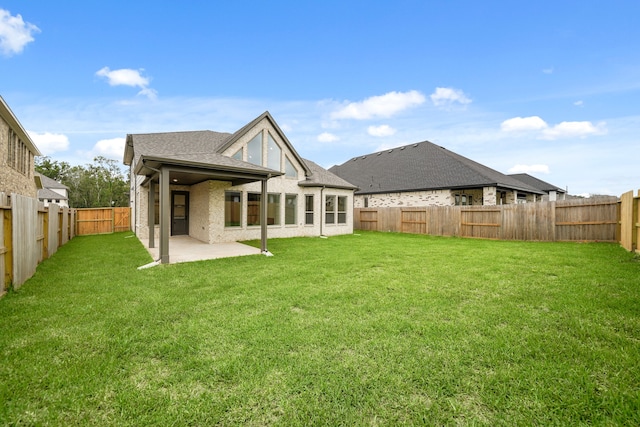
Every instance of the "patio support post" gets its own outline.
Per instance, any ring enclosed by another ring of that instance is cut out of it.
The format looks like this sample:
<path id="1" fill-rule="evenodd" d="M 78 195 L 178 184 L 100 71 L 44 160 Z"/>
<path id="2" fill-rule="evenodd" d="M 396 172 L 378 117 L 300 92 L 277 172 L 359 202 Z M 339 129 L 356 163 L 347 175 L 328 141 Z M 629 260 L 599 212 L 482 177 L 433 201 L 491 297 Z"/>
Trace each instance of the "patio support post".
<path id="1" fill-rule="evenodd" d="M 148 223 L 149 241 L 148 248 L 155 248 L 155 188 L 156 184 L 152 179 L 149 183 L 148 209 Z"/>
<path id="2" fill-rule="evenodd" d="M 260 206 L 261 212 L 260 214 L 261 218 L 260 225 L 261 223 L 261 251 L 264 255 L 268 253 L 267 244 L 267 189 L 267 179 L 263 179 L 261 182 L 261 202 Z"/>
<path id="3" fill-rule="evenodd" d="M 169 246 L 170 224 L 170 202 L 169 179 L 169 170 L 165 167 L 161 167 L 160 172 L 160 249 L 159 253 L 160 257 L 160 262 L 164 264 L 169 264 Z"/>

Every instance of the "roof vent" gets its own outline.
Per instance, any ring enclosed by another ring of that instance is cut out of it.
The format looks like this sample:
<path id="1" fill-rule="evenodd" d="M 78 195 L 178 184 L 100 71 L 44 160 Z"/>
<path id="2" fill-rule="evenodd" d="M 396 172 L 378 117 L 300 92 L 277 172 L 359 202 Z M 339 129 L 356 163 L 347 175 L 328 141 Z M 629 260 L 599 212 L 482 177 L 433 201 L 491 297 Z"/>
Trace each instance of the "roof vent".
<path id="1" fill-rule="evenodd" d="M 387 152 L 390 153 L 394 150 L 392 149 L 391 149 Z"/>
<path id="2" fill-rule="evenodd" d="M 404 146 L 399 149 L 402 150 L 403 150 L 407 147 Z"/>
<path id="3" fill-rule="evenodd" d="M 379 156 L 383 153 L 381 152 L 379 152 L 378 151 L 377 156 Z"/>
<path id="4" fill-rule="evenodd" d="M 412 146 L 415 147 L 416 147 L 420 144 L 417 143 Z"/>

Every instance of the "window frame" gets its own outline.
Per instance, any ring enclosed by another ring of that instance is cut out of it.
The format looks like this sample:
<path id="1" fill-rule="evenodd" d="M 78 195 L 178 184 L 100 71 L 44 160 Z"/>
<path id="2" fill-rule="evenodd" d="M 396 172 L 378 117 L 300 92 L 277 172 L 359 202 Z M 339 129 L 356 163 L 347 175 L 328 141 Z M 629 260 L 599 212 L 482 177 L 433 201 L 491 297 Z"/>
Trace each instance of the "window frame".
<path id="1" fill-rule="evenodd" d="M 236 228 L 242 226 L 242 214 L 243 200 L 241 191 L 224 191 L 225 199 L 225 211 L 224 228 Z M 232 203 L 238 203 L 239 209 L 238 214 L 238 219 L 237 224 L 229 224 L 232 222 L 228 219 L 229 217 L 228 212 L 228 196 L 236 196 L 240 200 L 231 202 Z"/>
<path id="2" fill-rule="evenodd" d="M 284 225 L 293 225 L 297 224 L 297 194 L 289 193 L 285 195 L 285 201 L 284 208 L 285 212 Z M 293 214 L 292 219 L 290 214 L 292 209 Z M 289 201 L 292 200 L 292 202 Z"/>
<path id="3" fill-rule="evenodd" d="M 305 197 L 305 225 L 314 225 L 314 195 L 312 194 L 306 194 Z"/>

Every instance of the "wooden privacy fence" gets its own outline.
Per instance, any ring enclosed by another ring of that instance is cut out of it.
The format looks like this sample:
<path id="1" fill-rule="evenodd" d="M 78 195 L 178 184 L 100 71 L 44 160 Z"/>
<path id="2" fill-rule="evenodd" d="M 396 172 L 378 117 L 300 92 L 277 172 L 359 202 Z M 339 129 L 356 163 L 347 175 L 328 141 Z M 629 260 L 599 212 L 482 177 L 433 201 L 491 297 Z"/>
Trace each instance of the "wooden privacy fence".
<path id="1" fill-rule="evenodd" d="M 15 194 L 9 196 L 4 193 L 0 193 L 0 294 L 4 293 L 12 283 L 15 290 L 34 274 L 38 264 L 55 253 L 59 247 L 74 237 L 74 229 L 75 213 L 73 209 L 60 207 L 55 204 L 45 208 L 43 203 L 35 199 Z"/>
<path id="2" fill-rule="evenodd" d="M 0 192 L 0 296 L 12 285 L 16 290 L 35 273 L 37 265 L 54 254 L 58 248 L 66 243 L 75 236 L 81 234 L 96 234 L 130 230 L 130 208 L 73 209 L 52 204 L 45 208 L 43 203 L 35 199 L 15 194 L 8 195 Z"/>
<path id="3" fill-rule="evenodd" d="M 638 238 L 638 219 L 639 197 L 624 196 L 622 201 L 603 199 L 587 199 L 492 206 L 454 206 L 359 208 L 354 209 L 354 229 L 478 238 L 509 240 L 552 241 L 588 241 L 619 242 L 629 250 L 636 250 Z M 635 245 L 622 243 L 625 236 L 635 236 Z"/>
<path id="4" fill-rule="evenodd" d="M 76 209 L 77 213 L 76 220 L 76 234 L 80 235 L 103 234 L 130 230 L 130 217 L 131 207 L 115 207 L 113 208 L 88 208 Z"/>
<path id="5" fill-rule="evenodd" d="M 640 241 L 640 190 L 638 190 L 637 196 L 634 197 L 632 191 L 623 194 L 620 199 L 620 209 L 619 213 L 620 223 L 620 244 L 629 251 L 640 251 L 638 245 Z"/>

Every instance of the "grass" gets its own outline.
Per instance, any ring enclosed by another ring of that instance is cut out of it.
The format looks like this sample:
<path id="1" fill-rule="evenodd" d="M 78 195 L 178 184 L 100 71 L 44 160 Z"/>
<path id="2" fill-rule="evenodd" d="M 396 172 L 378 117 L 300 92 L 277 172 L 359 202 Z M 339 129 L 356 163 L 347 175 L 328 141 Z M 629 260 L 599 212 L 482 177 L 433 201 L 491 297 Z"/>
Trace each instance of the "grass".
<path id="1" fill-rule="evenodd" d="M 366 232 L 330 238 L 271 239 L 269 246 L 275 257 L 253 256 L 135 269 L 151 260 L 140 243 L 128 233 L 75 238 L 38 267 L 37 274 L 18 290 L 0 299 L 0 424 L 7 425 L 400 425 L 640 425 L 640 259 L 613 244 L 503 242 Z"/>

